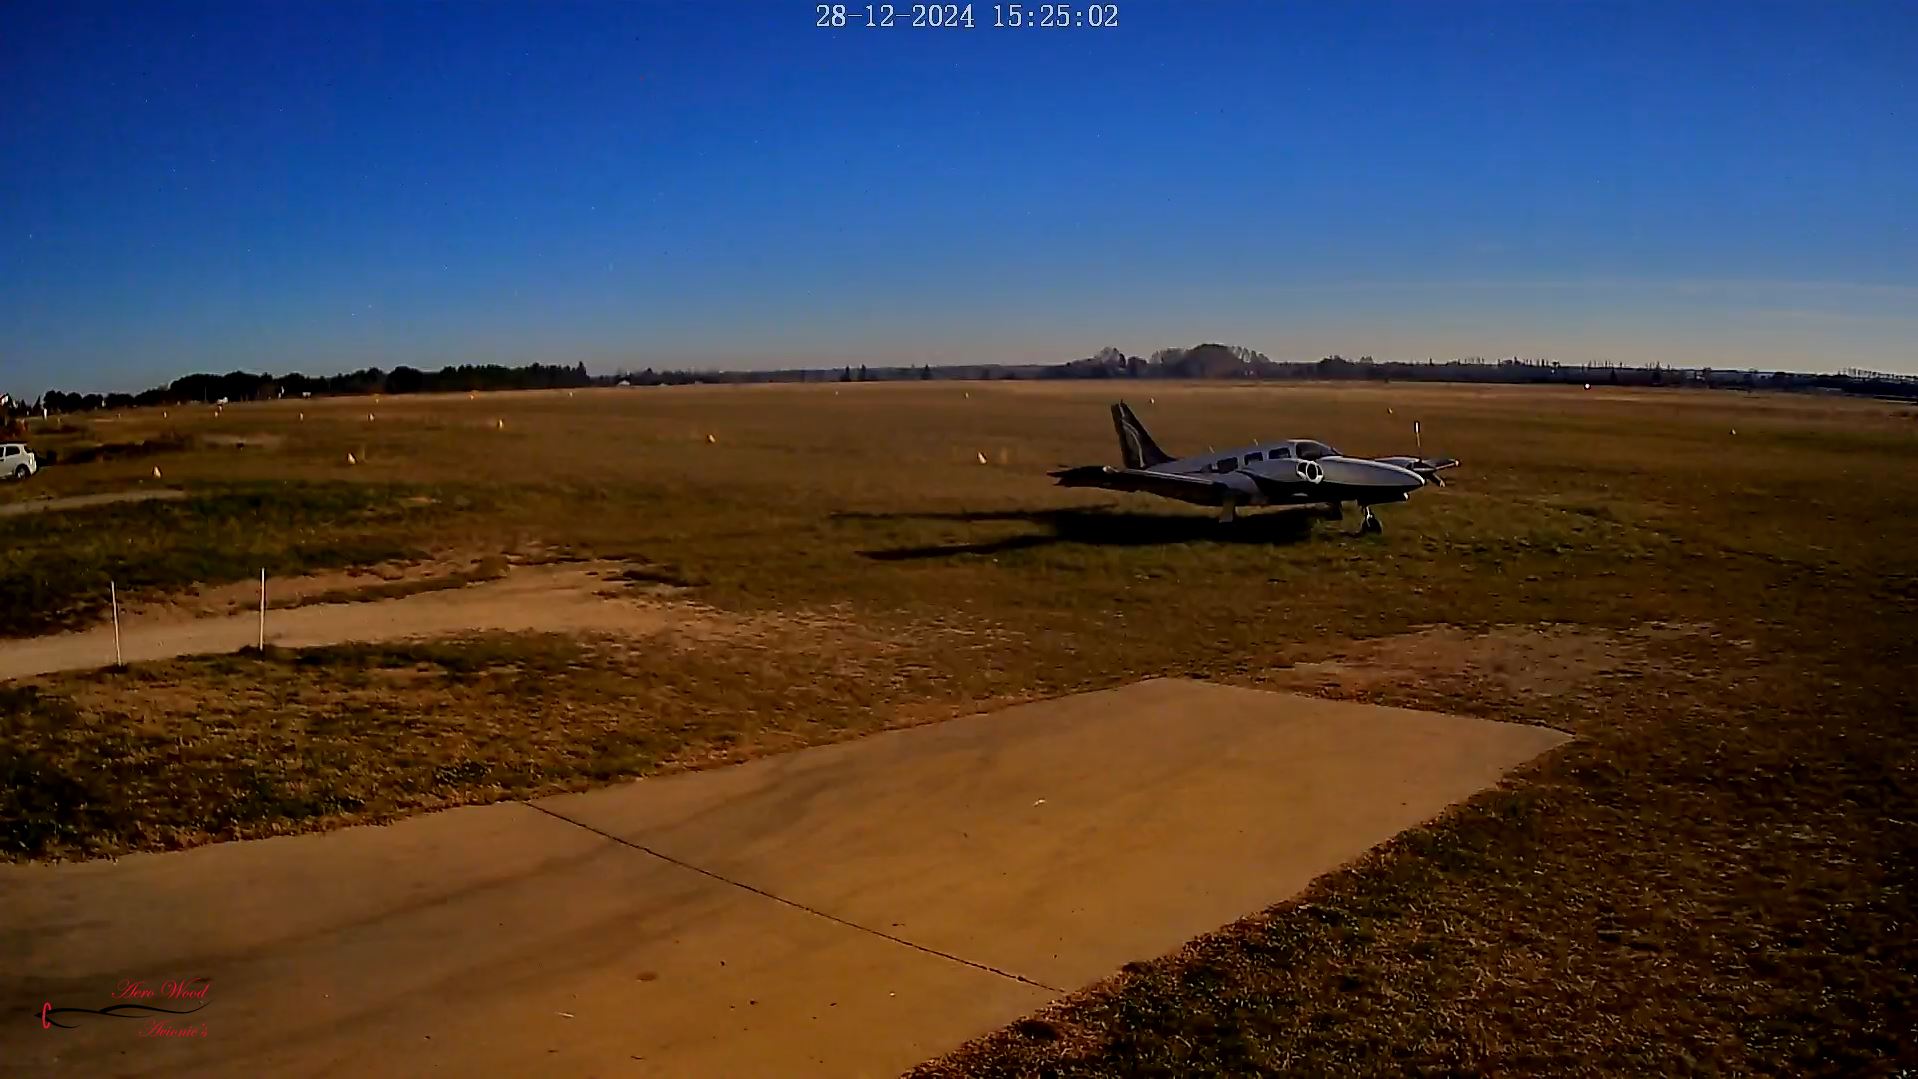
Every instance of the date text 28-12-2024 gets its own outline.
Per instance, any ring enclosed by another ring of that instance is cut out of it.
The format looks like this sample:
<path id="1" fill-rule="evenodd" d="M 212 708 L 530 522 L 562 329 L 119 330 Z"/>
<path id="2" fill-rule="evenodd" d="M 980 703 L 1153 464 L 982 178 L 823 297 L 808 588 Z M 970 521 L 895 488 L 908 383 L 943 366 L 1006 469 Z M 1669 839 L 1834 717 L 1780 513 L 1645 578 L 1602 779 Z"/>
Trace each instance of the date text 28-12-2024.
<path id="1" fill-rule="evenodd" d="M 816 27 L 836 29 L 856 27 L 883 28 L 903 27 L 972 29 L 981 26 L 1000 28 L 1115 28 L 1120 24 L 1117 4 L 992 3 L 989 22 L 975 16 L 975 6 L 983 9 L 986 5 L 933 3 L 901 5 L 887 4 L 815 4 Z"/>

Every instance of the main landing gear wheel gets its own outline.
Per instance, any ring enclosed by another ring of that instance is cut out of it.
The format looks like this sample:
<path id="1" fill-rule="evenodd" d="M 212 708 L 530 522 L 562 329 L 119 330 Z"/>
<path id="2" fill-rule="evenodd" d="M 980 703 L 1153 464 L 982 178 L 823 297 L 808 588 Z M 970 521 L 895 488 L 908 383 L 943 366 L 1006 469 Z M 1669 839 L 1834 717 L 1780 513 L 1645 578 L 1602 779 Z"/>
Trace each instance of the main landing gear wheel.
<path id="1" fill-rule="evenodd" d="M 1236 519 L 1236 503 L 1227 501 L 1222 504 L 1219 515 L 1218 520 L 1221 524 L 1232 524 Z"/>
<path id="2" fill-rule="evenodd" d="M 1360 534 L 1382 534 L 1382 525 L 1370 508 L 1366 507 L 1365 512 L 1360 524 Z"/>

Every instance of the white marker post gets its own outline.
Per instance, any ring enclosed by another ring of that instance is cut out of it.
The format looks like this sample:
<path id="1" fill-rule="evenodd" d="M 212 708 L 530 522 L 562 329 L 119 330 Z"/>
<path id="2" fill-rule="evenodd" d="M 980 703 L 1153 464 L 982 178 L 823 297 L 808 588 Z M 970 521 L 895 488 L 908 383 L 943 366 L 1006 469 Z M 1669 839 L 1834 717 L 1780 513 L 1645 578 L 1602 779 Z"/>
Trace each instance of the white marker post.
<path id="1" fill-rule="evenodd" d="M 1415 447 L 1422 451 L 1422 439 L 1420 433 L 1420 423 L 1416 419 L 1413 424 L 1415 437 Z"/>
<path id="2" fill-rule="evenodd" d="M 262 653 L 264 648 L 264 621 L 267 604 L 266 581 L 266 571 L 263 567 L 261 574 L 259 632 L 259 647 Z"/>
<path id="3" fill-rule="evenodd" d="M 116 667 L 123 665 L 119 620 L 117 610 L 117 587 L 114 582 L 110 581 L 110 597 L 113 615 L 115 641 Z"/>

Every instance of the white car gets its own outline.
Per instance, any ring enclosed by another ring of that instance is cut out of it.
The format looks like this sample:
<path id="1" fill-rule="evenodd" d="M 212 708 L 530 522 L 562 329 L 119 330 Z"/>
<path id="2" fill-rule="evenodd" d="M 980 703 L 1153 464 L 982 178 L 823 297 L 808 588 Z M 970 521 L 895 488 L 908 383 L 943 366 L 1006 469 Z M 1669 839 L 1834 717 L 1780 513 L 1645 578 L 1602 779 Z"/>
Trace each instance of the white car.
<path id="1" fill-rule="evenodd" d="M 25 480 L 37 472 L 39 466 L 36 455 L 23 444 L 17 443 L 0 444 L 0 476 L 17 480 Z"/>

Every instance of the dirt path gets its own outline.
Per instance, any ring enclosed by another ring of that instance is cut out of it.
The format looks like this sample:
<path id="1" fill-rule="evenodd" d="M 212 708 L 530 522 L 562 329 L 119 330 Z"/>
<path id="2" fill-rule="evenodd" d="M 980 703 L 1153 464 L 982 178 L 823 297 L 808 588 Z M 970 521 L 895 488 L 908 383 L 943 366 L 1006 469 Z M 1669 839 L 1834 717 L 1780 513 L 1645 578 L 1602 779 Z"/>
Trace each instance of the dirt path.
<path id="1" fill-rule="evenodd" d="M 482 631 L 602 632 L 641 635 L 718 618 L 693 605 L 634 596 L 605 579 L 616 567 L 596 563 L 520 567 L 502 580 L 387 600 L 316 604 L 266 612 L 265 642 L 291 647 L 443 636 Z M 257 612 L 185 620 L 161 611 L 146 615 L 122 615 L 119 652 L 127 663 L 198 654 L 230 652 L 258 643 L 261 623 Z M 0 682 L 58 671 L 97 668 L 115 663 L 115 631 L 110 624 L 82 631 L 0 643 Z"/>
<path id="2" fill-rule="evenodd" d="M 0 505 L 0 517 L 18 516 L 36 512 L 50 512 L 110 504 L 159 500 L 177 500 L 185 497 L 185 492 L 177 489 L 140 490 L 40 499 Z"/>

